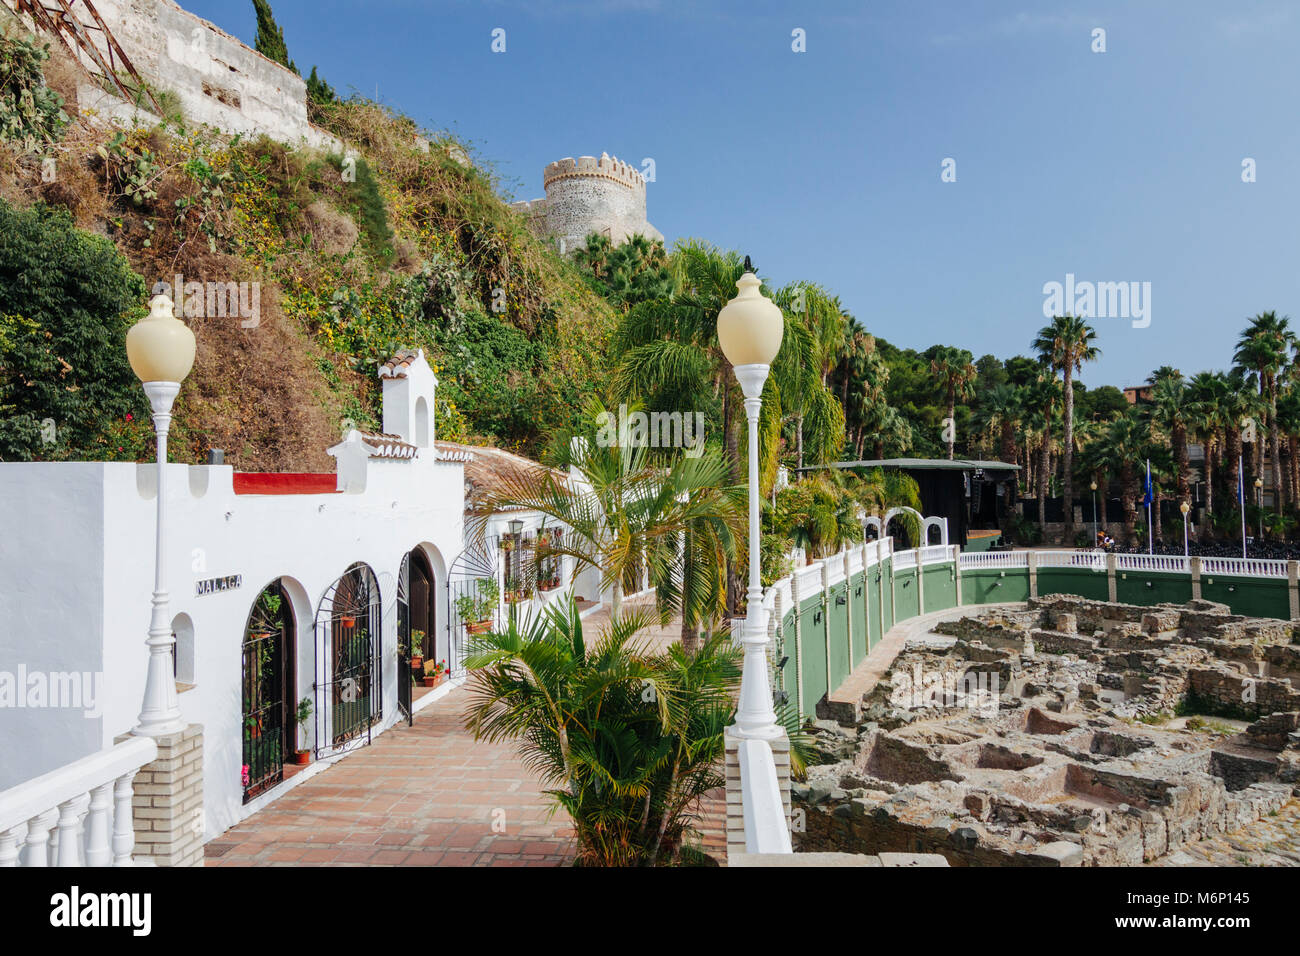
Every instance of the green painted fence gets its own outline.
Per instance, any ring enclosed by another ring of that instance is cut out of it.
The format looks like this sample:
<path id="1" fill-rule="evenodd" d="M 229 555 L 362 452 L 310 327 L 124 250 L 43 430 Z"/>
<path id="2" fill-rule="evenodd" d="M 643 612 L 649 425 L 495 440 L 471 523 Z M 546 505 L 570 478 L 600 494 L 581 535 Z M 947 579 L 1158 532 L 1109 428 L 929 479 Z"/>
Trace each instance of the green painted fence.
<path id="1" fill-rule="evenodd" d="M 786 607 L 780 626 L 778 650 L 786 659 L 774 680 L 805 717 L 815 715 L 817 704 L 848 677 L 893 625 L 913 617 L 957 606 L 959 586 L 962 606 L 1025 601 L 1032 595 L 1073 594 L 1096 600 L 1109 600 L 1112 586 L 1117 602 L 1146 606 L 1164 603 L 1185 603 L 1193 598 L 1196 561 L 1184 566 L 1182 558 L 1100 555 L 1083 552 L 995 552 L 921 564 L 895 569 L 892 557 L 871 562 L 823 592 L 819 577 L 807 571 L 802 578 L 804 588 L 817 581 L 815 594 L 802 594 L 798 608 Z M 1295 566 L 1279 562 L 1206 559 L 1199 572 L 1200 597 L 1227 605 L 1235 614 L 1291 620 Z M 1230 574 L 1223 569 L 1251 572 Z M 842 555 L 827 560 L 842 561 Z"/>

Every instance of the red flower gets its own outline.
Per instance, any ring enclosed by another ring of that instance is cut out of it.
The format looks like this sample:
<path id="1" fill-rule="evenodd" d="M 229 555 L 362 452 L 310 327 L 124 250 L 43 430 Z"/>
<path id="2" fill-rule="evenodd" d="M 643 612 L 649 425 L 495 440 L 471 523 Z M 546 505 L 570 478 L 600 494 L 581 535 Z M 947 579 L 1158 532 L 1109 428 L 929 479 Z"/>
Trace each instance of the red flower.
<path id="1" fill-rule="evenodd" d="M 125 417 L 126 421 L 128 421 L 128 422 L 133 420 L 133 416 L 131 413 L 127 413 Z"/>

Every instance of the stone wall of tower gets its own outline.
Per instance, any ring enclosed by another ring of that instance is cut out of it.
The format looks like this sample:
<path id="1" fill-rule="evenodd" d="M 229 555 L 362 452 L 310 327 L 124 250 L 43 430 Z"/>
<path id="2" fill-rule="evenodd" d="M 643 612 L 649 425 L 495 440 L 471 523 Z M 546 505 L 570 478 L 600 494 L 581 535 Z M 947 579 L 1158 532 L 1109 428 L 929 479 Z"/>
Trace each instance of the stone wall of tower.
<path id="1" fill-rule="evenodd" d="M 598 158 L 589 156 L 563 159 L 548 165 L 543 173 L 546 198 L 514 204 L 514 208 L 528 216 L 537 231 L 554 239 L 562 251 L 570 252 L 582 245 L 589 233 L 605 234 L 617 245 L 636 233 L 662 240 L 662 234 L 646 220 L 646 180 L 636 168 L 606 154 Z"/>

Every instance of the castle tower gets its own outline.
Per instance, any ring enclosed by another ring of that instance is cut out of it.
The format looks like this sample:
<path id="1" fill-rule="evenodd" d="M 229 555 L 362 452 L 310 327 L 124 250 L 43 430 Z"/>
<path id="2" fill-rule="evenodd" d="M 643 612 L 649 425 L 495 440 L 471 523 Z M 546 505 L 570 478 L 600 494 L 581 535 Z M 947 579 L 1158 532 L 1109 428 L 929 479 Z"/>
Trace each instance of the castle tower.
<path id="1" fill-rule="evenodd" d="M 589 156 L 562 159 L 547 165 L 544 171 L 545 198 L 513 204 L 513 208 L 528 215 L 534 229 L 539 233 L 553 238 L 562 252 L 568 253 L 583 245 L 588 234 L 595 233 L 606 236 L 617 245 L 636 233 L 662 241 L 662 234 L 646 220 L 646 182 L 640 170 L 603 152 L 600 158 Z"/>

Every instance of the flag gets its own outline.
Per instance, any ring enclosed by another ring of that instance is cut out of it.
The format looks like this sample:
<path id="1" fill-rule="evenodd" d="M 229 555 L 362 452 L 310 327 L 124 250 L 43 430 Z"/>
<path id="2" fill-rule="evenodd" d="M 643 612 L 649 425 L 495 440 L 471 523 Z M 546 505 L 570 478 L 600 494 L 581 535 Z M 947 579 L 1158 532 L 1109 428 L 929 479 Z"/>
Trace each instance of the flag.
<path id="1" fill-rule="evenodd" d="M 1239 475 L 1238 488 L 1239 506 L 1244 509 L 1244 477 L 1242 459 L 1239 455 Z"/>
<path id="2" fill-rule="evenodd" d="M 1148 460 L 1145 481 L 1144 494 L 1142 503 L 1144 507 L 1150 507 L 1154 500 L 1153 489 L 1150 471 L 1150 465 Z"/>

